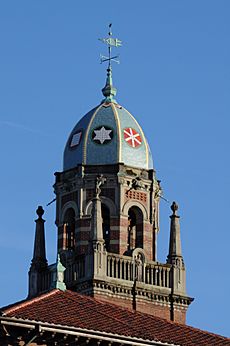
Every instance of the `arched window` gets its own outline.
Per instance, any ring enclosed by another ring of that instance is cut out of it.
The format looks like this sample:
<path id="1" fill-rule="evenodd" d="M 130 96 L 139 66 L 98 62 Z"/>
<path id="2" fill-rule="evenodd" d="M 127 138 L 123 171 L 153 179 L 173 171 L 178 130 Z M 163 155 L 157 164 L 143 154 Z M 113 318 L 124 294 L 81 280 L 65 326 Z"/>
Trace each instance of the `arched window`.
<path id="1" fill-rule="evenodd" d="M 143 216 L 142 211 L 136 206 L 134 206 L 129 209 L 128 214 L 128 242 L 127 240 L 128 246 L 128 251 L 132 250 L 135 248 L 143 248 Z"/>
<path id="2" fill-rule="evenodd" d="M 70 208 L 66 211 L 64 218 L 63 240 L 63 249 L 67 249 L 70 250 L 75 248 L 75 214 L 74 209 Z"/>
<path id="3" fill-rule="evenodd" d="M 102 207 L 101 205 L 102 211 L 102 217 L 103 221 L 102 225 L 103 231 L 103 237 L 105 241 L 105 246 L 107 251 L 109 251 L 110 247 L 110 211 L 108 207 L 104 204 L 102 202 Z"/>

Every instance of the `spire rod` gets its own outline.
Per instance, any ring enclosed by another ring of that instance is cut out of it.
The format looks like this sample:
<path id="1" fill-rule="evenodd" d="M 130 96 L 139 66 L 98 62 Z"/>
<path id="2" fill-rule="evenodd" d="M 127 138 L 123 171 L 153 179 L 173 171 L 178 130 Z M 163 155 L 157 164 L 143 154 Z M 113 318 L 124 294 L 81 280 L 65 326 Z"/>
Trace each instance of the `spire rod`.
<path id="1" fill-rule="evenodd" d="M 101 102 L 109 103 L 111 102 L 116 103 L 116 100 L 113 98 L 116 94 L 116 89 L 113 85 L 112 80 L 112 62 L 120 63 L 119 59 L 119 55 L 112 56 L 112 47 L 118 47 L 122 45 L 122 41 L 116 38 L 112 38 L 112 33 L 111 29 L 112 25 L 110 22 L 109 27 L 109 34 L 108 32 L 109 37 L 99 39 L 99 40 L 108 45 L 108 56 L 105 56 L 101 55 L 101 63 L 103 63 L 108 61 L 107 75 L 105 87 L 102 90 L 102 92 L 105 97 L 105 99 Z"/>

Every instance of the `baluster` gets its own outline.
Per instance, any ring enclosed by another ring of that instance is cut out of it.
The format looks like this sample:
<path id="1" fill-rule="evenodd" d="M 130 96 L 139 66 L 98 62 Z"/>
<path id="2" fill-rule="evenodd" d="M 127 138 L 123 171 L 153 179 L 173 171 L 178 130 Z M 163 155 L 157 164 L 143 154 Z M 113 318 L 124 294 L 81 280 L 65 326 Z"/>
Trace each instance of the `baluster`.
<path id="1" fill-rule="evenodd" d="M 79 260 L 78 265 L 78 273 L 80 279 L 82 276 L 82 260 Z"/>
<path id="2" fill-rule="evenodd" d="M 144 262 L 143 267 L 143 275 L 142 282 L 147 283 L 146 269 L 146 265 Z"/>
<path id="3" fill-rule="evenodd" d="M 153 285 L 154 284 L 153 275 L 153 268 L 150 264 L 149 271 L 149 283 Z"/>
<path id="4" fill-rule="evenodd" d="M 119 278 L 119 261 L 116 257 L 116 272 L 115 277 L 118 278 Z"/>
<path id="5" fill-rule="evenodd" d="M 148 269 L 148 284 L 151 284 L 151 265 L 148 265 L 147 269 L 148 267 L 147 271 Z"/>
<path id="6" fill-rule="evenodd" d="M 82 262 L 82 277 L 85 277 L 85 257 L 84 260 Z"/>
<path id="7" fill-rule="evenodd" d="M 110 257 L 110 277 L 113 277 L 113 259 L 114 258 Z"/>
<path id="8" fill-rule="evenodd" d="M 80 265 L 81 267 L 81 261 L 79 258 L 76 263 L 77 264 L 72 265 L 71 273 L 72 279 L 74 279 L 74 275 L 76 275 L 73 273 L 77 272 L 77 276 L 79 280 L 80 276 L 82 275 L 80 273 L 81 269 Z"/>
<path id="9" fill-rule="evenodd" d="M 81 259 L 78 263 L 78 275 L 80 279 L 83 275 L 82 274 L 83 265 L 82 267 L 82 261 Z"/>
<path id="10" fill-rule="evenodd" d="M 160 266 L 158 270 L 159 272 L 159 276 L 158 274 L 159 281 L 158 285 L 161 286 L 162 286 L 162 269 Z"/>
<path id="11" fill-rule="evenodd" d="M 149 271 L 149 280 L 150 284 L 154 285 L 154 266 L 153 268 L 150 264 Z"/>
<path id="12" fill-rule="evenodd" d="M 108 255 L 107 260 L 107 276 L 110 276 L 110 258 Z"/>
<path id="13" fill-rule="evenodd" d="M 115 260 L 116 259 L 112 258 L 112 277 L 115 277 Z"/>
<path id="14" fill-rule="evenodd" d="M 143 268 L 145 269 L 144 276 L 145 280 L 144 278 L 146 284 L 150 283 L 149 282 L 149 268 L 150 267 L 146 266 Z"/>
<path id="15" fill-rule="evenodd" d="M 79 259 L 76 266 L 77 266 L 78 279 L 79 278 L 81 277 L 81 260 Z M 73 267 L 73 273 L 75 271 Z"/>
<path id="16" fill-rule="evenodd" d="M 124 261 L 122 258 L 120 261 L 120 278 L 123 279 L 124 279 Z"/>
<path id="17" fill-rule="evenodd" d="M 127 267 L 127 280 L 131 280 L 130 275 L 130 263 L 128 260 Z"/>
<path id="18" fill-rule="evenodd" d="M 124 280 L 126 280 L 127 279 L 126 274 L 126 268 L 127 262 L 128 261 L 124 260 Z"/>
<path id="19" fill-rule="evenodd" d="M 130 280 L 132 281 L 136 278 L 132 277 L 136 274 L 134 274 L 135 272 L 135 264 L 132 260 L 130 263 Z"/>
<path id="20" fill-rule="evenodd" d="M 110 256 L 110 277 L 113 277 L 113 260 Z"/>
<path id="21" fill-rule="evenodd" d="M 166 268 L 166 287 L 169 287 L 169 268 Z"/>
<path id="22" fill-rule="evenodd" d="M 158 267 L 155 267 L 154 276 L 154 284 L 157 285 L 158 285 Z"/>
<path id="23" fill-rule="evenodd" d="M 162 284 L 164 288 L 165 286 L 165 279 L 166 271 L 164 267 L 161 269 L 163 269 L 163 273 L 162 271 L 163 277 L 163 281 Z"/>
<path id="24" fill-rule="evenodd" d="M 109 261 L 109 265 L 110 275 L 108 276 L 112 277 L 112 259 L 110 256 Z"/>

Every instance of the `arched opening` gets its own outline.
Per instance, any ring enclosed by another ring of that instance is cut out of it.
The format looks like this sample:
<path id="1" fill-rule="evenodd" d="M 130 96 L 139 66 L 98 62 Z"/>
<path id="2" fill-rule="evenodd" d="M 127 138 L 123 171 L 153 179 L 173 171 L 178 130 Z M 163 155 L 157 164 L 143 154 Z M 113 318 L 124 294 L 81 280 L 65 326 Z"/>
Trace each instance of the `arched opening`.
<path id="1" fill-rule="evenodd" d="M 101 207 L 102 209 L 102 216 L 103 224 L 102 222 L 103 233 L 103 237 L 105 241 L 105 246 L 107 251 L 111 250 L 110 249 L 110 211 L 108 207 L 104 204 L 102 203 Z"/>
<path id="2" fill-rule="evenodd" d="M 66 249 L 70 250 L 75 248 L 75 212 L 73 208 L 69 208 L 65 213 L 64 218 L 63 241 L 63 249 Z"/>
<path id="3" fill-rule="evenodd" d="M 135 248 L 143 248 L 143 215 L 141 210 L 136 206 L 133 206 L 129 209 L 128 214 L 128 238 L 127 245 L 128 243 L 127 250 L 129 251 L 133 250 Z"/>

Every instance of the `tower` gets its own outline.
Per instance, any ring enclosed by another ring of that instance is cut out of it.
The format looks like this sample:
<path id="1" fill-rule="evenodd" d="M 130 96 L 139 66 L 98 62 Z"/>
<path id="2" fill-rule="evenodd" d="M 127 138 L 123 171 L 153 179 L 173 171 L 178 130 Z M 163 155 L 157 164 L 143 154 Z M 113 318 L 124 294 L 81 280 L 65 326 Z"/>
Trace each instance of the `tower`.
<path id="1" fill-rule="evenodd" d="M 109 46 L 109 57 L 102 60 L 109 62 L 105 87 L 102 90 L 104 97 L 103 101 L 81 118 L 71 132 L 65 147 L 63 171 L 55 173 L 56 179 L 54 186 L 56 197 L 56 223 L 58 235 L 57 251 L 65 268 L 64 281 L 68 289 L 125 307 L 184 323 L 187 308 L 193 299 L 186 295 L 185 281 L 185 268 L 181 251 L 178 209 L 175 201 L 172 206 L 169 253 L 166 263 L 158 263 L 157 258 L 157 237 L 159 230 L 159 203 L 161 195 L 161 187 L 154 169 L 152 157 L 147 140 L 140 126 L 132 114 L 115 100 L 116 89 L 113 85 L 111 61 L 118 57 L 111 57 L 111 47 L 121 45 L 121 41 L 113 38 L 110 30 L 109 37 L 102 40 Z M 33 268 L 33 260 L 30 271 L 29 297 L 32 297 L 51 288 L 55 279 L 55 265 Z M 35 248 L 39 248 L 39 238 L 35 237 Z"/>

